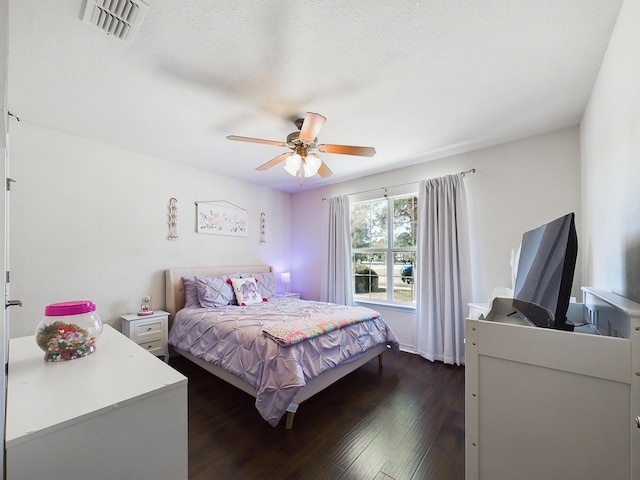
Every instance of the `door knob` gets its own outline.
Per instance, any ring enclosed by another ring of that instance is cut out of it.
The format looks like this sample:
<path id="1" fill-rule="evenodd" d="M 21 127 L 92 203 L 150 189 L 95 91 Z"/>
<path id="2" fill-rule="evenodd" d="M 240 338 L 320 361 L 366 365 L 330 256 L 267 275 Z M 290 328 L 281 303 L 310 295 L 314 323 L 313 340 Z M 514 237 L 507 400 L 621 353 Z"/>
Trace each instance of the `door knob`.
<path id="1" fill-rule="evenodd" d="M 15 306 L 19 306 L 22 307 L 22 301 L 18 300 L 10 300 L 6 302 L 5 307 Z"/>

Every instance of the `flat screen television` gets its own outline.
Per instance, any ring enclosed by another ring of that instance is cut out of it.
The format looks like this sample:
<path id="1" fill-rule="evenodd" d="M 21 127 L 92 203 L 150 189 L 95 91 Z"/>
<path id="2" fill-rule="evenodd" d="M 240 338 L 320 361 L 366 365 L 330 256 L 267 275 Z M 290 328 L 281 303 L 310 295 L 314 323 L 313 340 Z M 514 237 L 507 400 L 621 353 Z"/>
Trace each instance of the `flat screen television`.
<path id="1" fill-rule="evenodd" d="M 567 322 L 567 313 L 570 301 L 578 247 L 574 213 L 570 213 L 555 220 L 524 233 L 522 240 L 514 290 L 513 307 L 524 316 L 529 323 L 538 327 L 573 330 L 573 325 Z"/>

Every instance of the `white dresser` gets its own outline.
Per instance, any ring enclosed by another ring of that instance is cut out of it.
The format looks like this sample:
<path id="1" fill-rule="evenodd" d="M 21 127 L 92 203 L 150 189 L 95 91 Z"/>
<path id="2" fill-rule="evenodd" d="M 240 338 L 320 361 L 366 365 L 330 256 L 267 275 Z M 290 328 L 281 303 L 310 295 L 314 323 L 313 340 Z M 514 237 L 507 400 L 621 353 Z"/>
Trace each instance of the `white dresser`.
<path id="1" fill-rule="evenodd" d="M 104 325 L 104 332 L 98 339 L 96 352 L 86 357 L 64 362 L 45 362 L 33 336 L 10 339 L 6 424 L 6 476 L 7 480 L 48 478 L 81 479 L 187 479 L 187 378 L 108 325 Z"/>
<path id="2" fill-rule="evenodd" d="M 531 327 L 522 319 L 512 315 L 511 300 L 495 299 L 486 317 L 466 319 L 465 433 L 466 480 L 608 479 L 640 480 L 640 305 L 618 295 L 583 286 L 584 304 L 571 304 L 578 312 L 577 320 L 586 323 L 572 332 Z"/>

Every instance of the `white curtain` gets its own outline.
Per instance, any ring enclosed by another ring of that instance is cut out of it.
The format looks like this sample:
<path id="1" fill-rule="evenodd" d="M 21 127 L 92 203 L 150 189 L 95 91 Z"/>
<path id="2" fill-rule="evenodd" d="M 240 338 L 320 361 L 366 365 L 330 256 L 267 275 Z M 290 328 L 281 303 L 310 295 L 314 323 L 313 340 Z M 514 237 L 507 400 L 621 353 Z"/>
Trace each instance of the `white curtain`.
<path id="1" fill-rule="evenodd" d="M 338 304 L 351 305 L 353 300 L 351 269 L 351 248 L 349 203 L 348 196 L 331 197 L 325 201 L 325 209 L 328 226 L 327 231 L 327 237 L 325 241 L 325 257 L 326 261 L 323 271 L 321 290 L 321 300 Z"/>
<path id="2" fill-rule="evenodd" d="M 418 288 L 416 309 L 417 325 L 417 341 L 418 353 L 428 360 L 460 365 L 465 364 L 464 341 L 464 321 L 467 305 L 471 298 L 471 282 L 467 204 L 462 173 L 420 182 L 418 208 L 418 247 L 417 284 Z"/>

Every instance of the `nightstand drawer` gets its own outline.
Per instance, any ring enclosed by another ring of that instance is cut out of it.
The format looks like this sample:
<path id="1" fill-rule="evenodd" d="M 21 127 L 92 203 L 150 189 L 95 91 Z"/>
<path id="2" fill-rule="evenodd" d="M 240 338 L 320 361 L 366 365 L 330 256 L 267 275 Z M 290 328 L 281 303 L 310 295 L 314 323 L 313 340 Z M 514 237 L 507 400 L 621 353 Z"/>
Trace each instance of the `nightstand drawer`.
<path id="1" fill-rule="evenodd" d="M 163 322 L 159 320 L 157 321 L 149 322 L 138 324 L 137 322 L 134 326 L 132 339 L 138 343 L 162 336 L 163 332 Z"/>
<path id="2" fill-rule="evenodd" d="M 157 356 L 165 354 L 164 348 L 164 344 L 161 338 L 157 340 L 154 340 L 142 343 L 139 343 L 140 346 L 151 353 Z"/>

